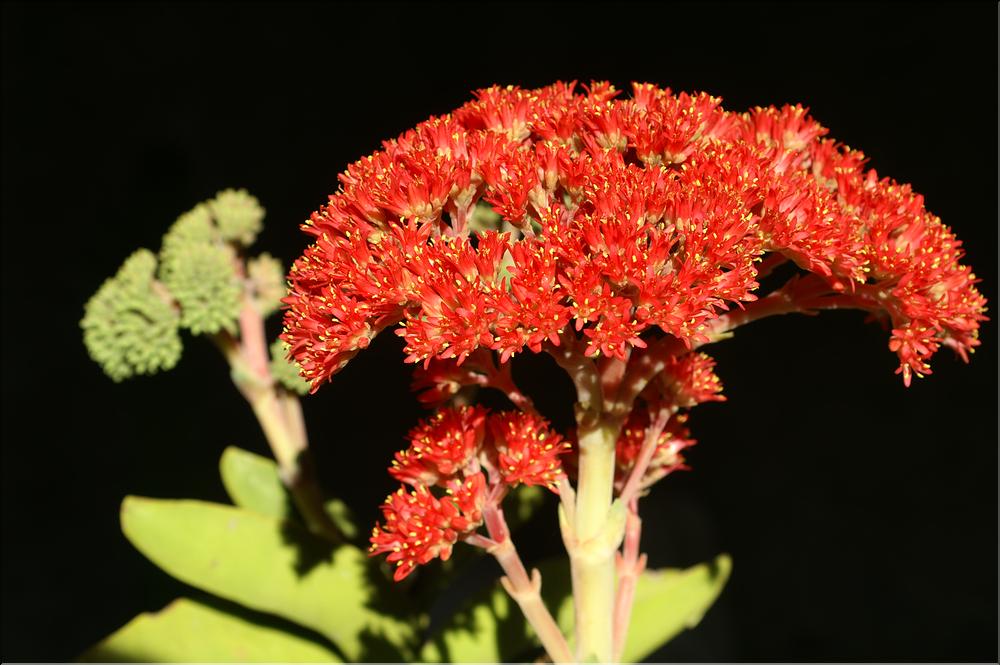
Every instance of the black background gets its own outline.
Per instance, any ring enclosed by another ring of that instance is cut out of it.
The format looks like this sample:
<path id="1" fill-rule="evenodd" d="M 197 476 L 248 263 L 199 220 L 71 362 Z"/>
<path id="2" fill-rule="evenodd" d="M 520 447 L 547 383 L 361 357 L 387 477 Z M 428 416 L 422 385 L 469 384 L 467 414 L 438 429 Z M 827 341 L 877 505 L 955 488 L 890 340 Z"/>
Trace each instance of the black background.
<path id="1" fill-rule="evenodd" d="M 156 610 L 187 590 L 144 559 L 119 534 L 117 510 L 124 494 L 225 500 L 215 464 L 224 446 L 234 443 L 265 454 L 267 447 L 214 349 L 202 339 L 187 340 L 183 360 L 172 373 L 115 385 L 87 357 L 78 327 L 83 303 L 135 247 L 155 247 L 175 216 L 226 186 L 248 187 L 269 210 L 257 247 L 291 261 L 306 244 L 297 225 L 333 191 L 340 169 L 417 122 L 460 106 L 472 89 L 498 82 L 534 87 L 560 79 L 608 79 L 624 88 L 632 79 L 722 95 L 727 109 L 802 101 L 835 137 L 865 151 L 879 172 L 911 184 L 958 234 L 991 302 L 996 302 L 996 5 L 664 5 L 608 4 L 262 5 L 4 5 L 2 30 L 3 550 L 2 660 L 67 660 L 141 611 Z M 714 348 L 729 402 L 698 407 L 691 422 L 700 443 L 688 456 L 695 471 L 672 476 L 645 499 L 645 544 L 654 566 L 686 566 L 727 550 L 736 562 L 730 585 L 698 629 L 680 636 L 656 657 L 686 660 L 997 660 L 996 326 L 984 325 L 983 345 L 968 367 L 942 351 L 930 377 L 904 390 L 884 332 L 853 312 L 761 321 Z M 385 335 L 304 406 L 326 486 L 349 501 L 367 524 L 392 485 L 383 468 L 421 412 L 407 389 L 410 374 L 396 337 Z M 544 410 L 560 424 L 569 421 L 568 388 L 544 361 L 526 359 L 515 366 Z M 526 536 L 538 552 L 554 546 L 555 518 L 549 511 Z"/>

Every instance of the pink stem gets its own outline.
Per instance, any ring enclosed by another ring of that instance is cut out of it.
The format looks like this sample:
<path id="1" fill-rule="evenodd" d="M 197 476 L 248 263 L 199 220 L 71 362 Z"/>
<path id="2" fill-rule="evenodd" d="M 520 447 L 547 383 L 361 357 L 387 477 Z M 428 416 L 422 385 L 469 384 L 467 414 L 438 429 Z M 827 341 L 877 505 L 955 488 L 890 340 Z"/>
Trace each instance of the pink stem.
<path id="1" fill-rule="evenodd" d="M 231 365 L 233 381 L 252 409 L 279 465 L 280 476 L 292 497 L 310 531 L 333 542 L 343 542 L 343 536 L 324 509 L 322 494 L 309 451 L 305 425 L 299 400 L 279 386 L 271 375 L 263 317 L 248 293 L 244 293 L 243 304 L 239 316 L 240 336 L 238 340 L 226 333 L 217 334 L 213 339 Z"/>
<path id="2" fill-rule="evenodd" d="M 622 360 L 615 357 L 605 356 L 601 358 L 597 365 L 600 377 L 603 394 L 610 395 L 617 393 L 624 378 L 626 370 L 628 366 L 628 361 L 631 357 L 633 349 L 630 347 L 626 352 L 626 360 Z"/>
<path id="3" fill-rule="evenodd" d="M 505 394 L 508 398 L 519 410 L 539 417 L 540 415 L 530 398 L 522 393 L 515 384 L 510 373 L 510 365 L 508 364 L 486 379 L 485 385 L 499 390 Z"/>
<path id="4" fill-rule="evenodd" d="M 634 600 L 635 591 L 638 578 L 646 568 L 647 556 L 638 552 L 641 534 L 641 520 L 638 514 L 637 498 L 633 498 L 628 504 L 623 550 L 618 559 L 619 582 L 615 602 L 613 625 L 613 654 L 615 662 L 620 662 L 626 642 Z"/>
<path id="5" fill-rule="evenodd" d="M 671 414 L 671 409 L 666 406 L 660 406 L 654 419 L 647 430 L 639 455 L 619 498 L 627 507 L 625 530 L 622 553 L 618 557 L 618 587 L 616 592 L 613 616 L 613 657 L 616 662 L 620 660 L 627 636 L 637 580 L 646 566 L 646 556 L 639 551 L 641 532 L 641 520 L 638 514 L 638 493 L 641 488 L 641 483 L 654 454 L 660 437 Z"/>
<path id="6" fill-rule="evenodd" d="M 263 379 L 270 379 L 268 350 L 266 342 L 263 318 L 250 297 L 246 295 L 239 317 L 241 345 L 244 356 L 250 368 Z"/>
<path id="7" fill-rule="evenodd" d="M 818 310 L 831 309 L 859 309 L 868 311 L 880 309 L 877 292 L 869 287 L 861 286 L 857 287 L 854 293 L 841 293 L 834 291 L 824 279 L 816 275 L 808 275 L 801 278 L 796 277 L 765 297 L 748 304 L 743 309 L 735 309 L 709 323 L 707 333 L 710 343 L 716 337 L 748 323 L 770 316 L 792 313 L 810 314 Z"/>
<path id="8" fill-rule="evenodd" d="M 619 497 L 622 502 L 627 504 L 634 500 L 641 488 L 641 482 L 651 462 L 661 435 L 671 414 L 671 409 L 665 405 L 659 407 L 655 419 L 651 423 L 648 429 L 638 456 L 625 485 L 620 493 Z"/>
<path id="9" fill-rule="evenodd" d="M 495 557 L 506 575 L 501 578 L 501 584 L 511 597 L 517 602 L 528 622 L 533 627 L 548 655 L 556 663 L 572 663 L 573 658 L 564 636 L 541 598 L 541 574 L 534 568 L 529 575 L 512 542 L 502 510 L 496 497 L 491 496 L 484 507 L 483 514 L 489 538 L 466 538 L 467 542 L 487 545 L 487 551 Z"/>

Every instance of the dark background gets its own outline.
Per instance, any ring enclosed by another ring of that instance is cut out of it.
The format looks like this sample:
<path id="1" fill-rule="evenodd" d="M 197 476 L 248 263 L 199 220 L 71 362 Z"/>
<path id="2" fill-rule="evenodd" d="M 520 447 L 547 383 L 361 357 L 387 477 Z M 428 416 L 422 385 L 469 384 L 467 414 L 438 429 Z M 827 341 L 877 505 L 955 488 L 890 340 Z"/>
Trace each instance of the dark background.
<path id="1" fill-rule="evenodd" d="M 180 366 L 167 374 L 115 385 L 87 358 L 78 326 L 85 301 L 137 246 L 155 248 L 174 217 L 226 186 L 248 187 L 269 210 L 257 247 L 291 261 L 306 244 L 298 224 L 334 190 L 338 171 L 415 123 L 461 105 L 472 89 L 498 82 L 534 87 L 560 79 L 608 79 L 625 88 L 632 79 L 722 95 L 726 108 L 801 102 L 840 140 L 865 151 L 874 167 L 925 194 L 928 207 L 955 228 L 992 304 L 997 296 L 995 5 L 661 5 L 606 4 L 264 5 L 260 4 L 2 5 L 2 291 L 3 295 L 2 660 L 68 660 L 142 611 L 156 610 L 187 590 L 138 554 L 118 532 L 118 504 L 125 494 L 224 500 L 216 459 L 229 443 L 265 453 L 266 445 L 213 347 L 189 337 Z M 695 471 L 668 478 L 645 501 L 645 544 L 654 566 L 687 566 L 726 550 L 736 561 L 729 587 L 701 625 L 656 654 L 662 660 L 997 660 L 996 324 L 984 325 L 982 347 L 967 367 L 943 350 L 930 377 L 904 390 L 884 331 L 849 312 L 759 322 L 712 349 L 730 402 L 698 407 L 691 422 L 700 443 L 688 456 Z M 421 412 L 407 389 L 410 374 L 395 336 L 385 335 L 304 406 L 325 483 L 370 523 L 391 483 L 384 467 Z M 548 414 L 564 425 L 569 420 L 568 388 L 544 361 L 523 360 L 516 370 Z M 551 546 L 556 522 L 550 511 L 536 525 L 537 549 Z"/>

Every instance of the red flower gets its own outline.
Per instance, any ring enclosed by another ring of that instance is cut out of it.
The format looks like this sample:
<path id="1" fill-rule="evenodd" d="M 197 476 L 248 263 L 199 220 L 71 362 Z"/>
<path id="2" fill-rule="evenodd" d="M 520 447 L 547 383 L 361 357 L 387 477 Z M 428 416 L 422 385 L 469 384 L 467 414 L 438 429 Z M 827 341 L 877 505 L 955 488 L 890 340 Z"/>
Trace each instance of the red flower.
<path id="1" fill-rule="evenodd" d="M 405 450 L 397 453 L 389 471 L 394 478 L 415 487 L 436 485 L 451 479 L 466 469 L 480 451 L 485 433 L 486 410 L 480 407 L 466 407 L 442 409 L 413 429 L 409 434 L 410 446 Z"/>
<path id="2" fill-rule="evenodd" d="M 404 486 L 388 497 L 382 508 L 384 523 L 372 531 L 370 554 L 389 552 L 388 560 L 397 564 L 395 578 L 400 581 L 419 564 L 424 564 L 434 558 L 448 559 L 455 541 L 474 534 L 483 521 L 483 510 L 487 501 L 498 502 L 507 494 L 507 487 L 519 484 L 544 485 L 553 490 L 564 474 L 558 456 L 570 450 L 570 445 L 549 428 L 549 424 L 538 416 L 515 412 L 489 414 L 483 407 L 466 406 L 440 410 L 410 431 L 410 447 L 396 455 L 389 472 L 395 478 L 413 487 L 409 493 Z M 441 487 L 448 494 L 441 497 Z"/>
<path id="3" fill-rule="evenodd" d="M 494 465 L 503 482 L 512 486 L 522 483 L 529 485 L 543 485 L 554 491 L 556 483 L 564 475 L 559 456 L 571 450 L 571 445 L 551 430 L 544 419 L 528 413 L 508 412 L 489 416 L 488 425 L 493 438 L 492 444 L 495 455 Z"/>
<path id="4" fill-rule="evenodd" d="M 672 357 L 667 361 L 665 369 L 657 377 L 665 399 L 674 406 L 688 408 L 707 401 L 725 401 L 726 399 L 722 394 L 722 383 L 714 371 L 715 361 L 705 353 L 690 353 L 685 355 Z"/>
<path id="5" fill-rule="evenodd" d="M 485 480 L 480 472 L 458 484 L 451 484 L 448 496 L 437 498 L 424 486 L 418 486 L 415 491 L 408 492 L 402 487 L 396 492 L 388 496 L 381 509 L 385 523 L 372 529 L 370 555 L 388 552 L 387 561 L 397 564 L 393 579 L 398 581 L 406 577 L 419 564 L 425 564 L 436 557 L 446 560 L 450 557 L 453 545 L 462 536 L 473 532 L 482 522 L 482 508 L 485 497 Z"/>
<path id="6" fill-rule="evenodd" d="M 705 94 L 679 94 L 647 84 L 634 84 L 632 99 L 621 98 L 613 86 L 596 82 L 577 94 L 573 83 L 533 89 L 491 87 L 451 114 L 426 121 L 345 170 L 340 188 L 304 226 L 314 242 L 292 267 L 283 339 L 315 391 L 384 329 L 398 326 L 409 362 L 452 361 L 459 364 L 482 348 L 497 352 L 502 362 L 525 350 L 537 352 L 575 330 L 591 355 L 623 357 L 654 335 L 672 335 L 688 343 L 706 340 L 706 325 L 732 307 L 755 300 L 757 265 L 765 253 L 777 253 L 824 279 L 831 292 L 863 296 L 868 307 L 882 308 L 893 322 L 890 348 L 898 355 L 904 380 L 929 372 L 928 359 L 943 345 L 963 356 L 975 346 L 986 303 L 969 268 L 961 265 L 961 244 L 910 188 L 864 170 L 865 156 L 823 137 L 827 132 L 800 106 L 758 108 L 741 115 L 724 110 L 719 99 Z M 489 206 L 503 218 L 487 230 L 470 224 L 477 205 Z"/>

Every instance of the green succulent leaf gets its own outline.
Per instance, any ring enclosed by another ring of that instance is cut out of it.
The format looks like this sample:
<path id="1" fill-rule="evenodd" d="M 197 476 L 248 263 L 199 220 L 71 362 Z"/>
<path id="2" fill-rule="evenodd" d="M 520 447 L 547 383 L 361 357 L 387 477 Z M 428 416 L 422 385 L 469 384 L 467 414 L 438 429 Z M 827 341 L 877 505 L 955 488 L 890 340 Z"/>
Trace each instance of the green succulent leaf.
<path id="1" fill-rule="evenodd" d="M 542 486 L 521 484 L 513 489 L 504 500 L 504 512 L 509 528 L 513 530 L 528 522 L 545 501 L 547 491 Z"/>
<path id="2" fill-rule="evenodd" d="M 140 614 L 126 625 L 87 651 L 80 660 L 84 662 L 342 662 L 331 650 L 318 643 L 245 616 L 239 616 L 198 601 L 180 598 L 159 611 Z"/>
<path id="3" fill-rule="evenodd" d="M 279 519 L 294 520 L 298 519 L 292 498 L 280 478 L 278 466 L 272 459 L 231 446 L 224 451 L 220 461 L 220 471 L 226 492 L 237 506 L 260 514 Z M 324 510 L 340 531 L 348 540 L 354 540 L 359 534 L 352 512 L 342 500 L 334 498 L 324 502 Z"/>
<path id="4" fill-rule="evenodd" d="M 178 328 L 179 316 L 166 289 L 154 279 L 157 263 L 155 255 L 147 249 L 139 249 L 127 259 L 114 277 L 108 279 L 85 305 L 84 317 L 81 322 L 85 344 L 91 357 L 116 382 L 139 374 L 151 374 L 174 367 L 181 356 L 182 346 Z"/>
<path id="5" fill-rule="evenodd" d="M 470 602 L 452 616 L 446 626 L 430 638 L 421 649 L 420 658 L 423 662 L 496 663 L 524 660 L 518 657 L 533 646 L 532 635 L 520 609 L 504 590 L 497 585 L 473 596 Z"/>
<path id="6" fill-rule="evenodd" d="M 245 247 L 251 245 L 262 228 L 262 223 L 265 213 L 258 200 L 244 189 L 227 189 L 218 193 L 214 199 L 210 200 L 207 204 L 214 218 L 222 237 L 226 240 L 237 243 Z"/>
<path id="7" fill-rule="evenodd" d="M 369 659 L 386 661 L 405 658 L 414 636 L 412 626 L 394 616 L 410 616 L 400 596 L 389 591 L 387 582 L 359 549 L 345 544 L 336 548 L 313 537 L 301 525 L 230 506 L 190 500 L 168 500 L 128 497 L 123 502 L 121 520 L 124 533 L 133 545 L 166 572 L 193 586 L 255 610 L 275 614 L 321 633 L 333 642 L 350 661 Z"/>
<path id="8" fill-rule="evenodd" d="M 300 376 L 298 366 L 286 358 L 288 346 L 283 340 L 278 339 L 270 345 L 271 360 L 270 367 L 272 375 L 284 388 L 299 395 L 304 395 L 309 392 L 310 384 Z"/>
<path id="9" fill-rule="evenodd" d="M 220 472 L 225 490 L 235 505 L 268 517 L 291 520 L 295 518 L 294 504 L 279 476 L 277 464 L 270 459 L 230 445 L 224 451 L 220 461 Z"/>

